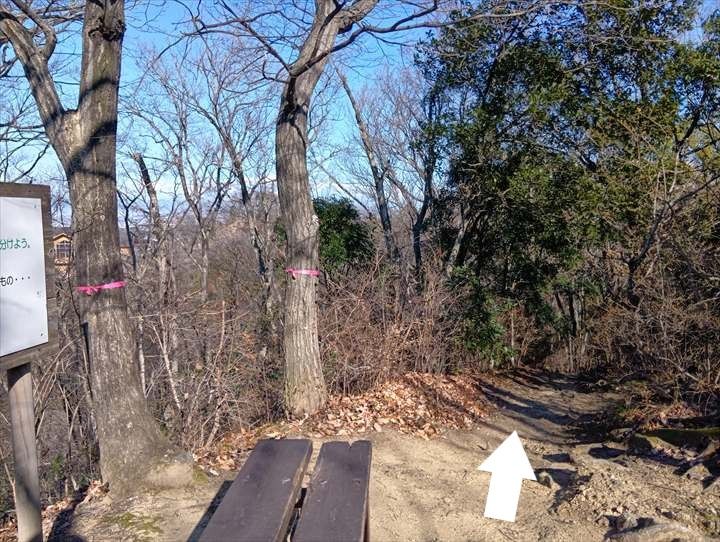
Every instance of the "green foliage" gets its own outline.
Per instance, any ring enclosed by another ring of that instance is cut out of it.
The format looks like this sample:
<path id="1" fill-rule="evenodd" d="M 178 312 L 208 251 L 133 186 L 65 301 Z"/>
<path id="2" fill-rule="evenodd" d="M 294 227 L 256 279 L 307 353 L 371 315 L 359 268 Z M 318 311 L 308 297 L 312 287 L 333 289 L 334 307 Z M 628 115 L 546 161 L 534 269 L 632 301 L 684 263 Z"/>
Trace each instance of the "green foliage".
<path id="1" fill-rule="evenodd" d="M 367 262 L 373 253 L 373 244 L 369 225 L 361 220 L 357 211 L 348 199 L 325 199 L 319 198 L 314 200 L 315 212 L 319 220 L 319 247 L 321 264 L 326 271 L 336 271 L 354 265 L 360 265 Z"/>
<path id="2" fill-rule="evenodd" d="M 479 283 L 479 278 L 466 268 L 458 268 L 455 273 L 453 280 L 457 288 L 462 288 L 465 293 L 463 300 L 463 311 L 459 317 L 461 334 L 459 336 L 459 340 L 463 349 L 469 352 L 480 355 L 489 360 L 496 366 L 501 365 L 508 360 L 513 353 L 502 341 L 506 330 L 498 318 L 505 307 L 500 306 L 496 300 L 489 296 L 487 291 Z"/>
<path id="3" fill-rule="evenodd" d="M 64 456 L 60 454 L 55 454 L 52 459 L 49 466 L 49 474 L 53 480 L 57 480 L 62 478 L 65 472 L 65 465 Z"/>
<path id="4" fill-rule="evenodd" d="M 570 314 L 563 299 L 588 301 L 605 295 L 599 270 L 589 264 L 588 255 L 613 251 L 622 266 L 640 252 L 658 212 L 659 200 L 692 188 L 705 173 L 719 172 L 717 136 L 711 134 L 720 105 L 720 17 L 717 12 L 704 23 L 704 35 L 690 42 L 685 34 L 694 28 L 698 2 L 690 0 L 649 3 L 632 0 L 616 0 L 603 4 L 547 6 L 542 15 L 533 14 L 502 22 L 467 16 L 487 9 L 485 2 L 467 3 L 465 11 L 455 13 L 457 24 L 426 44 L 417 60 L 435 90 L 447 105 L 439 134 L 444 138 L 450 177 L 434 210 L 434 233 L 447 252 L 456 238 L 455 211 L 460 208 L 469 227 L 458 258 L 463 268 L 455 278 L 476 292 L 465 301 L 474 316 L 467 321 L 468 344 L 473 350 L 495 349 L 502 334 L 497 322 L 504 306 L 521 303 L 540 325 L 553 327 L 563 335 L 577 334 L 577 314 Z"/>

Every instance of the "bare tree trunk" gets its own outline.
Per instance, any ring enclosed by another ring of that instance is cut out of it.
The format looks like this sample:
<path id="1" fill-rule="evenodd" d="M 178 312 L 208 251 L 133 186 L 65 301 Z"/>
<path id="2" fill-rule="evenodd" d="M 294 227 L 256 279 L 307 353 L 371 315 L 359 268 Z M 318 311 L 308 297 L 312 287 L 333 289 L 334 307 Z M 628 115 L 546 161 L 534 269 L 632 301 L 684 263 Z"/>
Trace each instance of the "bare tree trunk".
<path id="1" fill-rule="evenodd" d="M 140 374 L 141 388 L 145 397 L 147 396 L 146 365 L 144 347 L 144 330 L 143 317 L 142 313 L 138 312 L 137 337 L 136 339 L 138 352 L 138 362 Z"/>
<path id="2" fill-rule="evenodd" d="M 423 175 L 423 197 L 421 207 L 412 226 L 413 248 L 415 263 L 415 278 L 418 291 L 422 291 L 424 283 L 423 276 L 422 253 L 422 235 L 425 225 L 428 213 L 433 203 L 433 181 L 437 158 L 436 156 L 435 143 L 431 143 Z"/>
<path id="3" fill-rule="evenodd" d="M 355 99 L 347 80 L 341 72 L 336 70 L 352 107 L 364 150 L 373 176 L 375 200 L 382 229 L 387 255 L 389 259 L 396 268 L 398 275 L 398 281 L 395 299 L 395 313 L 401 316 L 407 301 L 409 280 L 407 271 L 403 265 L 401 254 L 394 237 L 388 202 L 385 190 L 385 180 L 390 173 L 390 167 L 387 162 L 382 156 L 378 157 L 368 126 L 364 119 L 359 105 Z M 413 236 L 415 233 L 415 226 L 413 226 Z"/>
<path id="4" fill-rule="evenodd" d="M 318 219 L 314 212 L 310 191 L 306 159 L 307 131 L 307 114 L 311 94 L 320 74 L 314 76 L 313 72 L 307 72 L 300 77 L 289 80 L 283 93 L 276 134 L 276 163 L 279 200 L 287 235 L 288 250 L 287 259 L 289 268 L 302 269 L 319 269 L 318 241 Z M 316 299 L 316 278 L 308 275 L 300 275 L 289 280 L 286 294 L 284 328 L 284 344 L 286 364 L 285 387 L 286 406 L 292 414 L 300 415 L 317 411 L 326 402 L 326 390 L 321 364 L 318 337 L 318 313 Z M 301 81 L 304 95 L 300 95 Z"/>
<path id="5" fill-rule="evenodd" d="M 67 172 L 72 195 L 76 236 L 75 259 L 78 284 L 101 284 L 124 279 L 118 236 L 115 159 L 116 153 L 117 101 L 120 72 L 121 45 L 124 26 L 121 2 L 107 3 L 103 6 L 88 2 L 85 15 L 84 44 L 78 120 L 74 127 L 78 136 Z M 98 428 L 103 477 L 115 487 L 124 486 L 128 489 L 134 473 L 142 474 L 142 465 L 149 467 L 169 451 L 169 444 L 161 433 L 147 407 L 134 361 L 135 346 L 128 316 L 125 289 L 118 288 L 82 298 L 81 313 L 87 327 L 93 399 Z"/>
<path id="6" fill-rule="evenodd" d="M 422 261 L 422 247 L 421 238 L 424 227 L 424 218 L 421 219 L 419 216 L 414 222 L 412 226 L 412 242 L 414 258 L 414 272 L 417 291 L 422 291 L 423 282 Z"/>
<path id="7" fill-rule="evenodd" d="M 208 291 L 209 286 L 208 284 L 209 262 L 209 234 L 204 230 L 200 232 L 201 240 L 201 252 L 200 275 L 200 285 L 201 289 L 200 298 L 202 305 L 206 304 L 208 300 Z"/>
<path id="8" fill-rule="evenodd" d="M 361 109 L 352 92 L 345 76 L 338 71 L 338 75 L 350 102 L 360 134 L 361 140 L 370 168 L 373 177 L 375 197 L 379 216 L 382 228 L 387 254 L 391 261 L 400 266 L 400 254 L 394 238 L 387 199 L 385 192 L 385 178 L 386 174 L 377 158 L 368 127 L 363 118 Z"/>
<path id="9" fill-rule="evenodd" d="M 33 20 L 45 34 L 47 45 L 41 50 L 34 44 L 31 33 L 11 14 L 0 8 L 0 30 L 10 39 L 23 66 L 47 133 L 67 175 L 74 211 L 76 276 L 79 285 L 96 285 L 123 280 L 123 272 L 119 243 L 116 185 L 116 146 L 117 112 L 122 40 L 124 33 L 124 1 L 86 2 L 83 31 L 83 50 L 78 110 L 65 111 L 47 65 L 56 41 L 54 31 L 37 16 Z M 80 316 L 84 325 L 90 368 L 93 403 L 100 447 L 100 466 L 103 477 L 115 491 L 137 490 L 137 483 L 173 484 L 179 480 L 162 479 L 158 466 L 173 451 L 147 407 L 135 361 L 136 347 L 128 315 L 124 288 L 114 288 L 80 299 Z M 189 463 L 186 472 L 188 482 L 191 474 Z"/>
<path id="10" fill-rule="evenodd" d="M 148 246 L 144 257 L 142 266 L 137 281 L 143 280 L 149 266 L 156 268 L 158 280 L 157 284 L 160 295 L 161 304 L 166 300 L 164 295 L 166 255 L 164 234 L 160 214 L 158 197 L 143 156 L 139 153 L 133 153 L 132 158 L 136 163 L 140 172 L 142 182 L 149 199 L 148 212 L 151 228 L 151 233 Z M 146 369 L 144 346 L 144 312 L 146 305 L 146 296 L 139 296 L 137 307 L 138 320 L 137 327 L 137 340 L 141 382 L 143 393 L 147 394 Z"/>
<path id="11" fill-rule="evenodd" d="M 362 19 L 374 8 L 378 0 L 361 0 L 343 8 L 333 0 L 318 0 L 312 26 L 295 62 L 287 66 L 288 79 L 284 85 L 276 127 L 276 173 L 279 201 L 287 236 L 287 264 L 292 269 L 317 269 L 319 265 L 318 242 L 319 223 L 311 199 L 307 166 L 308 116 L 312 94 L 327 63 L 339 31 Z M 316 279 L 309 275 L 300 275 L 289 280 L 286 295 L 284 327 L 284 343 L 286 367 L 285 380 L 285 397 L 287 410 L 295 415 L 315 412 L 325 404 L 327 393 L 321 364 L 318 337 L 318 311 L 316 301 Z"/>
<path id="12" fill-rule="evenodd" d="M 464 241 L 468 226 L 463 209 L 461 204 L 459 211 L 459 229 L 454 241 L 446 262 L 445 269 L 445 273 L 446 277 L 450 278 L 456 266 L 460 252 L 461 247 Z"/>

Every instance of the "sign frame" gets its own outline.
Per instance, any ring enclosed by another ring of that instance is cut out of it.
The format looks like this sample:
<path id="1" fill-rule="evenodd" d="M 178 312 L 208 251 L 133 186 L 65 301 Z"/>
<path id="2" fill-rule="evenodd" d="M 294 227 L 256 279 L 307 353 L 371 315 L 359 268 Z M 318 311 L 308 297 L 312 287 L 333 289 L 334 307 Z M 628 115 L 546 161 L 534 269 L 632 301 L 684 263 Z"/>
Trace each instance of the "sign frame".
<path id="1" fill-rule="evenodd" d="M 57 351 L 58 313 L 56 298 L 53 237 L 50 207 L 51 203 L 50 186 L 15 183 L 0 183 L 0 197 L 34 198 L 41 200 L 41 208 L 45 265 L 46 302 L 48 321 L 48 342 L 28 348 L 0 357 L 0 371 L 6 371 L 12 368 L 29 363 L 41 363 Z"/>
<path id="2" fill-rule="evenodd" d="M 58 314 L 54 273 L 54 254 L 52 238 L 51 205 L 51 192 L 49 186 L 17 183 L 0 183 L 0 197 L 40 199 L 43 235 L 48 337 L 48 342 L 5 355 L 0 357 L 0 371 L 7 371 L 9 405 L 13 451 L 15 467 L 15 504 L 19 542 L 42 542 L 42 522 L 33 394 L 32 363 L 41 363 L 56 353 L 58 338 Z"/>

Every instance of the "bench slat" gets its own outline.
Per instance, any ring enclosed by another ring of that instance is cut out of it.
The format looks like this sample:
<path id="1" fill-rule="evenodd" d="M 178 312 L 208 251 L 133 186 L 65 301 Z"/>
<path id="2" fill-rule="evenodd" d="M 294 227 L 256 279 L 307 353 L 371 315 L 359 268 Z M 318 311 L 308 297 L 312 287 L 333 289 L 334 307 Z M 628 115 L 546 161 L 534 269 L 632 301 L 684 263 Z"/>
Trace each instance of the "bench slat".
<path id="1" fill-rule="evenodd" d="M 289 439 L 285 440 L 263 440 L 258 442 L 220 504 L 203 533 L 200 540 L 207 542 L 278 542 L 284 540 L 302 484 L 302 479 L 312 452 L 312 443 L 305 439 Z"/>
<path id="2" fill-rule="evenodd" d="M 328 541 L 363 542 L 366 538 L 368 514 L 368 502 L 371 456 L 371 443 L 367 441 L 357 441 L 351 444 L 344 442 L 330 442 L 323 445 L 320 451 L 315 469 L 311 478 L 300 514 L 300 518 L 292 542 L 323 542 Z"/>

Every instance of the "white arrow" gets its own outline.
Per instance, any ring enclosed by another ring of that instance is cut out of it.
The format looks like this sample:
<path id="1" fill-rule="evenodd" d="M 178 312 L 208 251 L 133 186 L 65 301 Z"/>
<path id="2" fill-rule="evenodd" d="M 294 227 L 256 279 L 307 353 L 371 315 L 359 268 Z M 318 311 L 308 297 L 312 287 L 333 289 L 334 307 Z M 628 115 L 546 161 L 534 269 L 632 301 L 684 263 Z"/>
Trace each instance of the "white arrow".
<path id="1" fill-rule="evenodd" d="M 491 476 L 484 514 L 485 517 L 513 522 L 515 521 L 517 508 L 523 479 L 536 480 L 534 472 L 525 452 L 521 440 L 515 430 L 478 468 L 478 470 L 490 472 Z"/>

